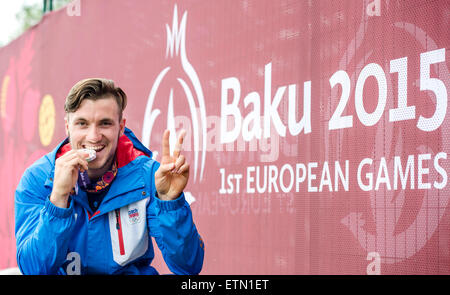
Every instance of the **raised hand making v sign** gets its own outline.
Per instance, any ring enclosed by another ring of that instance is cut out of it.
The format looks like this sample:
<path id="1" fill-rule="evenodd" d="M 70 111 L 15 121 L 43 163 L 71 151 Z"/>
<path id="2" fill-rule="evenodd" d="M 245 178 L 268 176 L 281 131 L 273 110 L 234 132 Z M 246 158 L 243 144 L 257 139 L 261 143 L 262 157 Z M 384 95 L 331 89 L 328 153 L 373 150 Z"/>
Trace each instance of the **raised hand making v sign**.
<path id="1" fill-rule="evenodd" d="M 179 197 L 179 196 L 186 186 L 189 176 L 189 166 L 184 156 L 180 154 L 184 138 L 186 134 L 185 130 L 181 131 L 178 138 L 172 155 L 171 156 L 169 140 L 170 133 L 169 129 L 164 131 L 162 141 L 162 157 L 159 169 L 155 173 L 155 184 L 158 196 L 161 200 L 173 200 Z"/>

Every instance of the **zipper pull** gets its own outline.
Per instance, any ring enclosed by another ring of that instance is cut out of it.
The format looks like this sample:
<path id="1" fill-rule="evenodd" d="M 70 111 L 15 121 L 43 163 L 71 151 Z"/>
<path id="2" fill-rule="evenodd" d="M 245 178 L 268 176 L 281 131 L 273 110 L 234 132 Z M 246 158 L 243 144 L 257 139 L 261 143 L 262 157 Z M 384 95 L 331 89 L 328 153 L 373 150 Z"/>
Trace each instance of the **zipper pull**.
<path id="1" fill-rule="evenodd" d="M 119 230 L 120 230 L 120 221 L 119 223 L 120 219 L 120 214 L 118 209 L 115 210 L 116 220 L 116 229 Z"/>

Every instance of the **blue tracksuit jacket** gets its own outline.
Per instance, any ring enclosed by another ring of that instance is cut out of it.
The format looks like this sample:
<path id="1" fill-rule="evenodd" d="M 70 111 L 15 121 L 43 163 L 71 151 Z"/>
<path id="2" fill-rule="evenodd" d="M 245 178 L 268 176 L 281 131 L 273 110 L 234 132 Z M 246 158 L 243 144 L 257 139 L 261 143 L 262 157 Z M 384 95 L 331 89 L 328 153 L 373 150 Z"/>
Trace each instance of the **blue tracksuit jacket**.
<path id="1" fill-rule="evenodd" d="M 121 159 L 128 159 L 126 165 L 119 166 L 117 175 L 97 212 L 90 212 L 86 193 L 80 189 L 77 195 L 70 196 L 70 206 L 66 208 L 55 207 L 49 200 L 52 189 L 56 154 L 65 141 L 60 144 L 54 150 L 37 161 L 24 172 L 15 194 L 15 228 L 18 266 L 23 274 L 157 274 L 156 270 L 150 266 L 154 253 L 151 237 L 154 237 L 166 263 L 171 271 L 176 274 L 198 274 L 202 268 L 204 253 L 204 245 L 193 222 L 191 210 L 182 193 L 180 197 L 172 201 L 163 201 L 157 198 L 154 183 L 154 175 L 160 164 L 151 159 L 151 152 L 141 144 L 130 130 L 126 129 L 119 141 L 117 153 L 121 153 Z M 148 155 L 133 156 L 136 149 Z"/>

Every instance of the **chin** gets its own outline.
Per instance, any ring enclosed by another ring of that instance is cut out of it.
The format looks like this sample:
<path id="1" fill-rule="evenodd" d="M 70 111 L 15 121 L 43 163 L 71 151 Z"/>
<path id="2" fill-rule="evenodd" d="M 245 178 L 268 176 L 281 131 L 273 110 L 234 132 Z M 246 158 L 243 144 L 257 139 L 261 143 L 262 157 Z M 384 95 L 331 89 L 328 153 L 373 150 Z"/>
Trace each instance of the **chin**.
<path id="1" fill-rule="evenodd" d="M 104 168 L 105 168 L 106 164 L 105 162 L 101 163 L 100 162 L 98 163 L 91 163 L 93 164 L 89 163 L 92 164 L 88 166 L 88 168 L 94 170 L 98 170 Z"/>
<path id="2" fill-rule="evenodd" d="M 109 169 L 111 165 L 114 160 L 114 155 L 112 155 L 112 156 L 106 159 L 101 158 L 97 158 L 93 161 L 89 163 L 89 168 L 92 169 Z"/>

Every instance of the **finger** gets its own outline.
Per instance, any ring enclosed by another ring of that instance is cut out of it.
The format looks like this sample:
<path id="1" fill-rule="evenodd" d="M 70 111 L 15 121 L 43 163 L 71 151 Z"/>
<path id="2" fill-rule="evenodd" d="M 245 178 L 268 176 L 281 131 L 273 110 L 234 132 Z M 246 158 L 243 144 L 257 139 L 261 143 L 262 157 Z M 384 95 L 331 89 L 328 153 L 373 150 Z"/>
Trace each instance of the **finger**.
<path id="1" fill-rule="evenodd" d="M 77 150 L 71 150 L 65 153 L 60 157 L 57 159 L 70 159 L 74 158 L 77 154 Z"/>
<path id="2" fill-rule="evenodd" d="M 170 157 L 170 146 L 169 141 L 170 131 L 167 129 L 166 129 L 163 134 L 162 141 L 162 161 L 160 161 L 164 163 L 167 161 L 169 161 Z"/>
<path id="3" fill-rule="evenodd" d="M 177 173 L 179 174 L 183 174 L 189 171 L 189 167 L 190 167 L 188 163 L 186 162 L 178 169 Z"/>
<path id="4" fill-rule="evenodd" d="M 96 152 L 95 150 L 85 149 L 81 149 L 77 151 L 79 155 L 90 162 L 94 160 L 95 160 L 96 156 Z"/>
<path id="5" fill-rule="evenodd" d="M 80 157 L 76 151 L 71 150 L 63 155 L 57 159 L 56 160 L 55 164 L 59 166 L 63 166 L 67 164 L 71 161 Z"/>
<path id="6" fill-rule="evenodd" d="M 90 156 L 89 152 L 83 151 L 84 150 L 79 150 L 78 149 L 77 154 L 81 159 L 88 161 L 87 160 Z"/>
<path id="7" fill-rule="evenodd" d="M 88 167 L 88 163 L 85 159 L 81 159 L 77 162 L 79 163 L 78 169 L 88 170 L 89 169 Z"/>
<path id="8" fill-rule="evenodd" d="M 175 165 L 173 169 L 173 172 L 178 173 L 178 171 L 182 165 L 187 161 L 185 161 L 185 157 L 184 155 L 180 155 L 176 160 Z"/>
<path id="9" fill-rule="evenodd" d="M 86 170 L 88 170 L 88 163 L 86 160 L 79 157 L 74 157 L 74 158 L 66 162 L 66 166 L 68 167 L 72 167 L 72 169 L 77 169 L 77 170 L 81 167 L 85 169 Z"/>
<path id="10" fill-rule="evenodd" d="M 165 164 L 161 164 L 157 171 L 156 172 L 157 174 L 162 176 L 168 173 L 173 169 L 175 164 L 173 163 L 169 163 Z"/>
<path id="11" fill-rule="evenodd" d="M 84 151 L 78 150 L 72 154 L 68 156 L 65 160 L 66 161 L 71 161 L 75 159 L 78 159 L 80 164 L 79 163 L 79 168 L 84 168 L 86 171 L 88 168 L 88 163 L 87 159 L 89 158 L 89 153 Z"/>
<path id="12" fill-rule="evenodd" d="M 185 135 L 186 135 L 186 132 L 183 128 L 180 133 L 177 141 L 173 152 L 173 155 L 176 159 L 180 154 L 181 150 Z"/>

